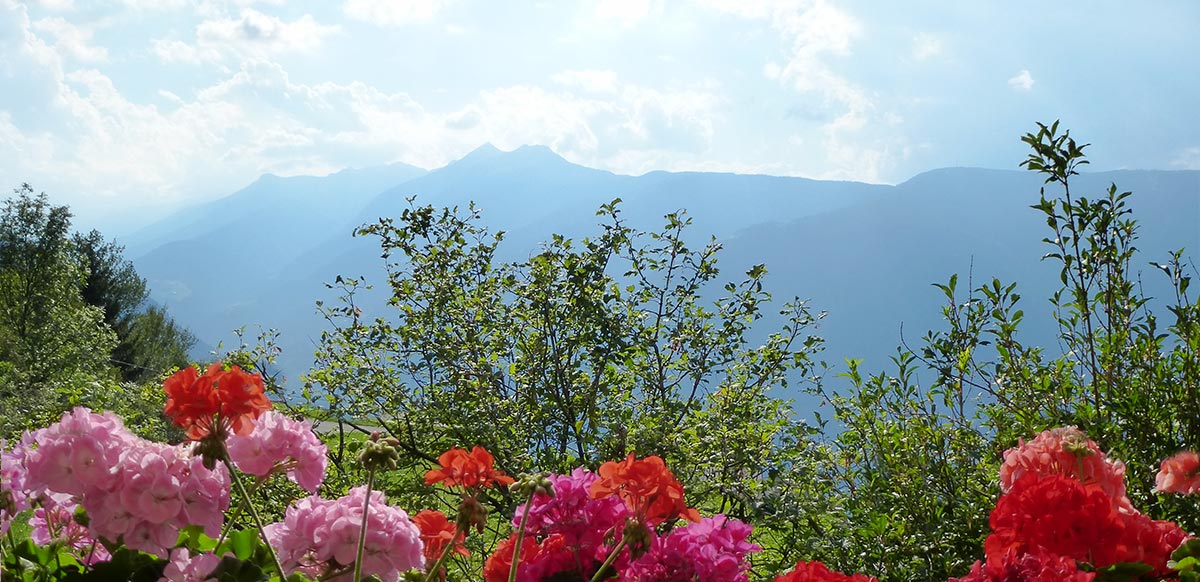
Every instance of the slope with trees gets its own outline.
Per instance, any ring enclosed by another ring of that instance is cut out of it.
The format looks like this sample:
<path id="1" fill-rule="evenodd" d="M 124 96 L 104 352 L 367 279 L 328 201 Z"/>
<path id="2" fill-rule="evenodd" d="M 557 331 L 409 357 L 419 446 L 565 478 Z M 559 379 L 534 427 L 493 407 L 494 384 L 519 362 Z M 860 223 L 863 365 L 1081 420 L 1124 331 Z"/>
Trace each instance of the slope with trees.
<path id="1" fill-rule="evenodd" d="M 83 402 L 99 402 L 139 408 L 139 414 L 155 425 L 159 416 L 143 410 L 147 404 L 121 397 L 146 392 L 139 384 L 157 380 L 162 373 L 185 363 L 194 338 L 159 307 L 148 304 L 148 289 L 120 248 L 97 232 L 71 234 L 69 208 L 52 205 L 45 194 L 38 194 L 27 184 L 15 190 L 0 212 L 0 411 L 4 435 L 55 416 L 68 407 Z"/>

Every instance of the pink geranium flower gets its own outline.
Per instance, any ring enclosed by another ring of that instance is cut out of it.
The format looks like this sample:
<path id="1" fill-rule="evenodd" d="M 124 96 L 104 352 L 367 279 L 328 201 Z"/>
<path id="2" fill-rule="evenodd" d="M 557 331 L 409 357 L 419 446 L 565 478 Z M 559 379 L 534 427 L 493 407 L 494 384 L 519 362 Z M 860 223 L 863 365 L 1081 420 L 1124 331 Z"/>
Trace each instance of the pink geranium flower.
<path id="1" fill-rule="evenodd" d="M 1200 493 L 1200 455 L 1192 451 L 1183 451 L 1163 461 L 1159 472 L 1156 477 L 1156 491 L 1167 493 L 1190 494 Z"/>
<path id="2" fill-rule="evenodd" d="M 310 493 L 315 493 L 323 481 L 327 464 L 326 445 L 313 433 L 310 422 L 293 420 L 278 412 L 268 411 L 255 420 L 253 430 L 244 435 L 232 435 L 227 442 L 228 451 L 231 459 L 239 469 L 248 474 L 264 477 L 274 472 L 285 472 L 289 478 Z"/>
<path id="3" fill-rule="evenodd" d="M 284 521 L 266 526 L 266 535 L 275 549 L 283 566 L 288 573 L 299 572 L 314 578 L 353 565 L 363 514 L 366 487 L 357 487 L 346 496 L 330 502 L 315 496 L 300 500 L 287 509 Z M 371 493 L 367 516 L 368 532 L 364 545 L 362 574 L 379 576 L 385 582 L 397 582 L 404 571 L 425 566 L 419 529 L 402 509 L 388 505 L 382 493 L 375 491 Z"/>
<path id="4" fill-rule="evenodd" d="M 219 564 L 221 559 L 213 553 L 207 553 L 191 556 L 188 550 L 184 548 L 179 548 L 171 551 L 170 557 L 162 575 L 158 582 L 203 582 L 216 579 L 210 576 Z"/>
<path id="5" fill-rule="evenodd" d="M 1126 495 L 1126 488 L 1124 482 L 1125 466 L 1121 461 L 1109 459 L 1094 441 L 1090 440 L 1082 431 L 1075 427 L 1063 427 L 1044 431 L 1028 442 L 1021 441 L 1018 447 L 1007 450 L 1003 456 L 1004 461 L 1000 469 L 1000 486 L 1002 494 L 1011 492 L 1018 483 L 1024 481 L 1035 481 L 1051 475 L 1065 475 L 1086 484 L 1094 483 L 1111 498 L 1116 506 L 1131 510 L 1132 506 Z"/>

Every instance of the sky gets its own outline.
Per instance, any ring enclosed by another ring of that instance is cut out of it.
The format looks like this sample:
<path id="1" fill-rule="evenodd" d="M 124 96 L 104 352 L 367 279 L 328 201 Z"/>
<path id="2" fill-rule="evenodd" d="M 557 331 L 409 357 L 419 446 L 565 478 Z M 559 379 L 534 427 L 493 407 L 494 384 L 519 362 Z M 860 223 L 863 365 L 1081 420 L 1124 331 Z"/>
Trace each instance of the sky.
<path id="1" fill-rule="evenodd" d="M 625 0 L 502 2 L 483 0 L 330 0 L 306 3 L 242 0 L 0 0 L 0 174 L 4 191 L 26 182 L 73 209 L 77 226 L 122 233 L 175 209 L 230 194 L 265 173 L 323 175 L 346 168 L 402 162 L 425 168 L 439 168 L 487 142 L 507 151 L 526 144 L 545 145 L 572 162 L 625 174 L 692 170 L 770 174 L 895 184 L 929 169 L 952 166 L 1015 168 L 1025 155 L 1020 135 L 1057 118 L 1083 141 L 1091 142 L 1092 168 L 1200 169 L 1200 2 L 1045 1 Z"/>

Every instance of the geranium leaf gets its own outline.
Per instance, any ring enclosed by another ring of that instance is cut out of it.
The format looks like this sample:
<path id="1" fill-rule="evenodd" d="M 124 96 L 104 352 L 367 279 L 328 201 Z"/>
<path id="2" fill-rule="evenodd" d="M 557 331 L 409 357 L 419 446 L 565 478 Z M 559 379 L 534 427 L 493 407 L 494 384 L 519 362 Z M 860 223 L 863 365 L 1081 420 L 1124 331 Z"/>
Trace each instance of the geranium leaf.
<path id="1" fill-rule="evenodd" d="M 223 582 L 261 582 L 268 579 L 263 570 L 256 564 L 232 557 L 226 555 L 209 576 Z"/>
<path id="2" fill-rule="evenodd" d="M 1137 579 L 1144 575 L 1153 571 L 1153 567 L 1141 562 L 1123 562 L 1094 570 L 1097 574 L 1096 580 L 1100 581 L 1123 582 L 1129 582 Z"/>

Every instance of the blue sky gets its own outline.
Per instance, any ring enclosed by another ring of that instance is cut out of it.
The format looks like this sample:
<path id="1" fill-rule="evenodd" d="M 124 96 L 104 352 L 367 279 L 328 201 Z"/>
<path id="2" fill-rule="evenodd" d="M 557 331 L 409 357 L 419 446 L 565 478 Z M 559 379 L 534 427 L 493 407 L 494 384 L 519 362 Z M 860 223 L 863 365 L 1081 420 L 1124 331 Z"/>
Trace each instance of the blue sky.
<path id="1" fill-rule="evenodd" d="M 1018 138 L 1037 121 L 1058 119 L 1092 144 L 1092 168 L 1200 169 L 1200 2 L 1000 2 L 780 0 L 631 0 L 508 2 L 457 0 L 347 0 L 305 3 L 241 0 L 48 0 L 33 2 L 0 1 L 0 172 L 13 187 L 25 180 L 75 209 L 78 224 L 120 232 L 175 208 L 233 192 L 263 173 L 314 174 L 397 161 L 436 168 L 489 141 L 504 150 L 527 144 L 545 144 L 572 162 L 632 175 L 658 169 L 750 172 L 895 183 L 929 169 L 948 166 L 1015 167 L 1025 154 Z"/>

